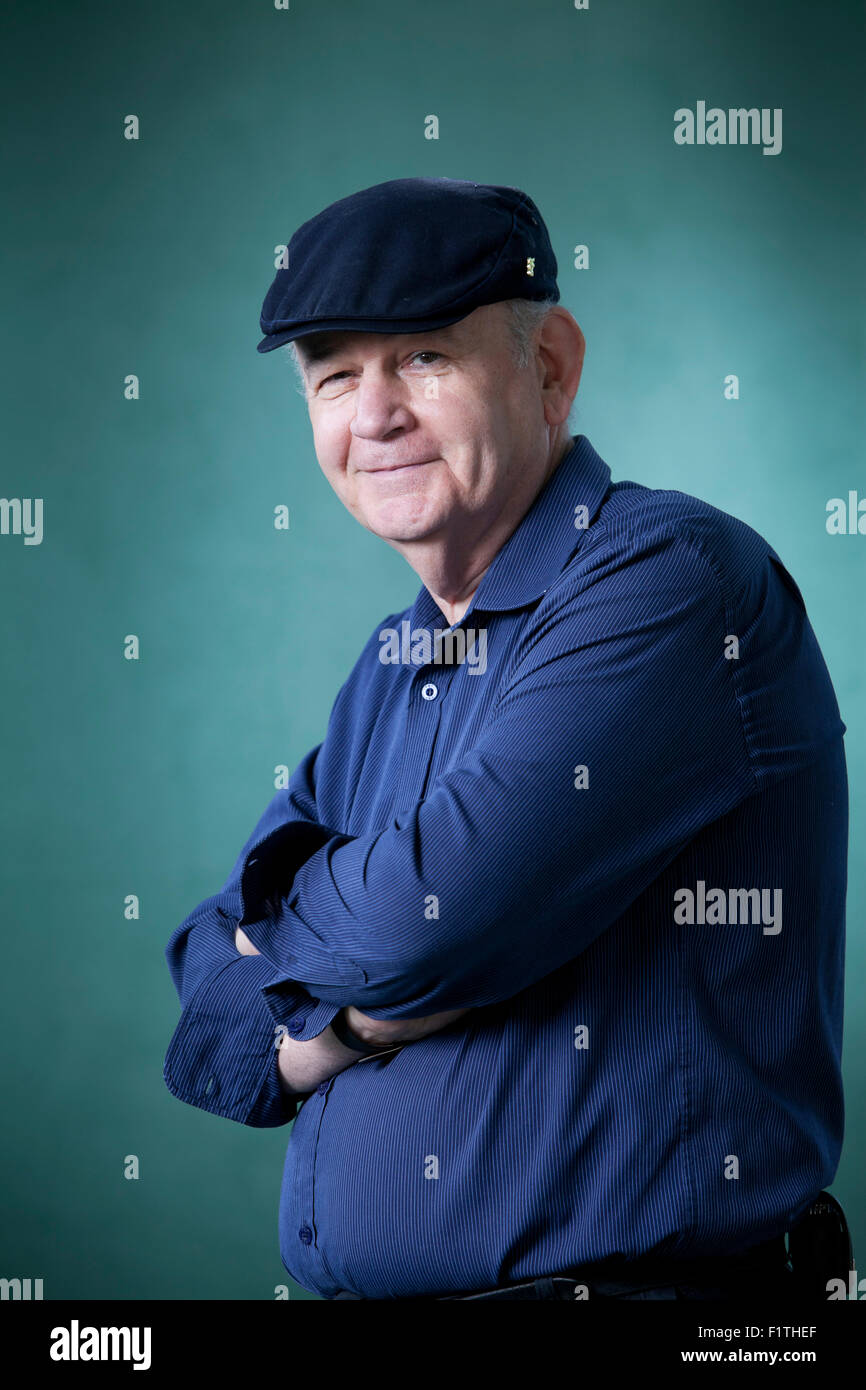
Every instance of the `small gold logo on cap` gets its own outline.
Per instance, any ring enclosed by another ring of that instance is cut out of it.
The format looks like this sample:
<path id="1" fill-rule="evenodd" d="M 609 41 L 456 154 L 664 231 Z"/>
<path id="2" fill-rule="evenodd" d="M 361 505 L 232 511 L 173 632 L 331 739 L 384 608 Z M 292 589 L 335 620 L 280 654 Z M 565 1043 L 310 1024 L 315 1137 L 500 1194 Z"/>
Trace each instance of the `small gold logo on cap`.
<path id="1" fill-rule="evenodd" d="M 526 262 L 526 274 L 530 276 L 534 276 L 535 258 L 529 257 Z"/>

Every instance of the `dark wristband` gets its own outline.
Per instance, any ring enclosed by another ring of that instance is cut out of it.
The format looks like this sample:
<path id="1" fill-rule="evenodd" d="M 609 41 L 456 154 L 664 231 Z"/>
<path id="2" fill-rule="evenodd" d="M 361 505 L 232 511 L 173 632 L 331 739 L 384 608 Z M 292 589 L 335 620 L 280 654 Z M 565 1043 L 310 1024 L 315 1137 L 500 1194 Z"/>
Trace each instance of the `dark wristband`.
<path id="1" fill-rule="evenodd" d="M 345 1010 L 341 1009 L 331 1022 L 330 1026 L 337 1039 L 348 1048 L 363 1055 L 372 1055 L 384 1050 L 393 1048 L 394 1043 L 380 1044 L 370 1044 L 358 1036 L 349 1026 L 345 1016 Z"/>

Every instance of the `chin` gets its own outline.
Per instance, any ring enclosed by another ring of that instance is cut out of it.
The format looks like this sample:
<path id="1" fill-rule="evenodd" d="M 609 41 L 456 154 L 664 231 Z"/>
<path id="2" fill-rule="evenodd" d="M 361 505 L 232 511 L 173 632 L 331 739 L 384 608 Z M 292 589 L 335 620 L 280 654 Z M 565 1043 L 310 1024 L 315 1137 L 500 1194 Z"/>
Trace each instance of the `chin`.
<path id="1" fill-rule="evenodd" d="M 407 542 L 421 539 L 438 531 L 441 527 L 445 518 L 419 498 L 412 503 L 408 498 L 369 509 L 362 522 L 370 531 L 389 541 Z"/>
<path id="2" fill-rule="evenodd" d="M 384 521 L 380 519 L 364 522 L 367 529 L 384 541 L 396 544 L 407 544 L 421 540 L 436 533 L 440 528 L 433 526 L 420 524 L 412 526 L 405 523 L 401 524 L 396 521 Z"/>

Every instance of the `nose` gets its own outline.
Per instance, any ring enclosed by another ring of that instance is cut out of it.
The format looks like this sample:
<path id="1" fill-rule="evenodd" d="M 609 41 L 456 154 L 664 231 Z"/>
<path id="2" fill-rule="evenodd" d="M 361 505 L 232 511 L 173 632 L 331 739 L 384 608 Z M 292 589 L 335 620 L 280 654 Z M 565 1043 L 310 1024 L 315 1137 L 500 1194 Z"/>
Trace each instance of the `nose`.
<path id="1" fill-rule="evenodd" d="M 362 372 L 354 393 L 355 411 L 350 427 L 353 434 L 359 438 L 381 440 L 389 437 L 400 430 L 410 429 L 414 423 L 414 417 L 407 403 L 406 387 L 395 375 L 368 366 Z"/>

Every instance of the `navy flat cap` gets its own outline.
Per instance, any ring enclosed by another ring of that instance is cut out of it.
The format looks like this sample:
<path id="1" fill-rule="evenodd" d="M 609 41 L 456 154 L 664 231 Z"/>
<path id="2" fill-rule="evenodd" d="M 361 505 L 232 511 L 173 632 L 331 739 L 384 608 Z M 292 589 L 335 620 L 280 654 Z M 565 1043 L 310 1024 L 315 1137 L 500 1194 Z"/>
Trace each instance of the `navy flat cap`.
<path id="1" fill-rule="evenodd" d="M 336 329 L 386 333 L 407 333 L 442 327 L 462 319 L 479 306 L 511 298 L 558 299 L 557 264 L 545 224 L 534 202 L 518 188 L 442 178 L 416 178 L 385 181 L 335 202 L 297 229 L 288 245 L 288 267 L 279 269 L 264 300 L 260 322 L 264 336 L 257 348 L 262 353 L 310 333 Z"/>

